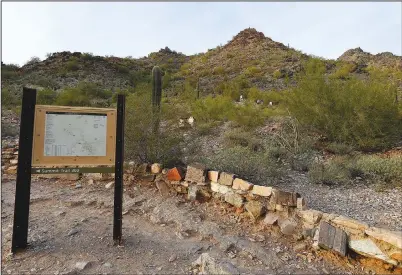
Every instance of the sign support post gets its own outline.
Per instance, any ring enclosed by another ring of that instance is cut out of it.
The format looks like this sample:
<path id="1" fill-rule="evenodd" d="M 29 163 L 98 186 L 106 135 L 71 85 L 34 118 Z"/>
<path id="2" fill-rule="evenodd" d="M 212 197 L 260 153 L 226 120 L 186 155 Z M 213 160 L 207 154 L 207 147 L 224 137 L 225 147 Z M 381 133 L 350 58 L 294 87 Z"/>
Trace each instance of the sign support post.
<path id="1" fill-rule="evenodd" d="M 18 163 L 17 167 L 16 186 L 14 212 L 14 220 L 12 242 L 12 253 L 15 253 L 19 249 L 23 249 L 27 247 L 29 214 L 31 178 L 31 171 L 32 155 L 33 141 L 34 123 L 36 99 L 36 90 L 24 87 L 23 90 L 21 114 L 20 126 L 19 145 Z"/>
<path id="2" fill-rule="evenodd" d="M 116 134 L 115 161 L 115 181 L 114 204 L 114 213 L 113 234 L 113 238 L 116 244 L 121 244 L 122 234 L 122 213 L 123 191 L 123 176 L 124 150 L 124 135 L 125 113 L 125 95 L 120 95 L 119 93 L 117 100 L 117 111 Z"/>

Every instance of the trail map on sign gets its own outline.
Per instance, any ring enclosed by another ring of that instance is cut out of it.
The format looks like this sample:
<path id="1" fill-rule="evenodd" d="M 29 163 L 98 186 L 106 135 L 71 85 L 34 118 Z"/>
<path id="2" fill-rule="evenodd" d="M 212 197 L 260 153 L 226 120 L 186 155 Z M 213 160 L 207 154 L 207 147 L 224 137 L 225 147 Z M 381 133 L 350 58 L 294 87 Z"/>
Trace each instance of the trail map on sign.
<path id="1" fill-rule="evenodd" d="M 107 114 L 93 114 L 50 112 L 46 112 L 44 149 L 44 156 L 106 156 L 106 135 L 107 131 L 106 127 L 107 123 Z"/>

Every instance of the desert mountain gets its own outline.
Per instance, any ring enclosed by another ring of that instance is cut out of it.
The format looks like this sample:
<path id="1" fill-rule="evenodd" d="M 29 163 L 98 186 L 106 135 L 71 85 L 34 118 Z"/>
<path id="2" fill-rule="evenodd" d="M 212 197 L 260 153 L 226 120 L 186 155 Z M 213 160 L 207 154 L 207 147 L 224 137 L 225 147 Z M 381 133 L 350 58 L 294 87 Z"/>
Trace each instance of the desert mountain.
<path id="1" fill-rule="evenodd" d="M 49 88 L 57 91 L 69 87 L 73 87 L 82 81 L 97 83 L 108 90 L 127 89 L 149 79 L 152 66 L 159 65 L 163 71 L 171 76 L 171 83 L 165 90 L 169 91 L 183 84 L 184 80 L 190 80 L 194 83 L 198 83 L 203 94 L 214 92 L 221 83 L 240 77 L 247 79 L 253 86 L 263 90 L 280 90 L 295 83 L 294 77 L 302 68 L 303 62 L 314 57 L 273 40 L 251 27 L 242 31 L 226 44 L 196 55 L 188 56 L 171 50 L 167 47 L 162 49 L 158 52 L 151 53 L 146 57 L 136 59 L 128 57 L 124 58 L 109 56 L 94 56 L 87 53 L 73 52 L 59 52 L 48 55 L 47 59 L 37 62 L 29 62 L 21 67 L 10 65 L 2 64 L 2 87 L 18 94 L 24 84 L 40 88 Z M 358 48 L 348 50 L 336 60 L 326 60 L 328 72 L 334 71 L 343 64 L 354 64 L 353 68 L 350 73 L 365 74 L 364 69 L 370 66 L 387 68 L 402 71 L 402 58 L 391 53 L 382 53 L 373 55 Z"/>

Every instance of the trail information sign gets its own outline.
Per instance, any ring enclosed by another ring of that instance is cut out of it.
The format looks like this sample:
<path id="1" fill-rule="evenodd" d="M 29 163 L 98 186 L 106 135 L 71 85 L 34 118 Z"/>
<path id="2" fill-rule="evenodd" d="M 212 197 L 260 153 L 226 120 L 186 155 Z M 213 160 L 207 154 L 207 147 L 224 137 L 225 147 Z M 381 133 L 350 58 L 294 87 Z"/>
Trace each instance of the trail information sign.
<path id="1" fill-rule="evenodd" d="M 18 249 L 25 249 L 28 245 L 29 208 L 30 198 L 31 174 L 79 173 L 115 173 L 114 197 L 113 240 L 119 245 L 122 240 L 122 218 L 123 184 L 124 139 L 125 109 L 125 95 L 117 95 L 117 109 L 77 107 L 36 105 L 36 90 L 24 87 L 22 101 L 17 172 L 15 198 L 13 231 L 11 252 L 15 253 Z"/>
<path id="2" fill-rule="evenodd" d="M 116 117 L 116 109 L 92 108 L 72 107 L 37 105 L 35 112 L 35 132 L 33 144 L 33 155 L 32 164 L 38 166 L 75 165 L 113 165 L 115 157 L 114 153 L 115 145 Z"/>

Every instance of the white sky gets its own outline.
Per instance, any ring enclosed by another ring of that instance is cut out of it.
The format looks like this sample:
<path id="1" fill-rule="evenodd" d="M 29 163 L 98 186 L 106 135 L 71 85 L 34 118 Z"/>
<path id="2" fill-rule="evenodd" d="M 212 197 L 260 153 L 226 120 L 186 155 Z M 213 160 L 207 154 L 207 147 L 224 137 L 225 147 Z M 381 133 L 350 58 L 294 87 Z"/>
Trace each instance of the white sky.
<path id="1" fill-rule="evenodd" d="M 359 47 L 374 54 L 386 51 L 402 56 L 401 20 L 402 4 L 395 2 L 382 3 L 378 2 L 352 3 L 342 2 L 314 3 L 276 2 L 268 3 L 206 2 L 202 3 L 134 2 L 35 2 L 18 3 L 14 2 L 2 2 L 2 62 L 22 65 L 33 56 L 45 58 L 46 53 L 62 51 L 92 52 L 96 55 L 105 55 L 142 57 L 167 46 L 171 49 L 189 55 L 202 52 L 228 42 L 232 37 L 245 28 L 253 27 L 274 40 L 309 54 L 335 59 L 348 49 Z"/>

